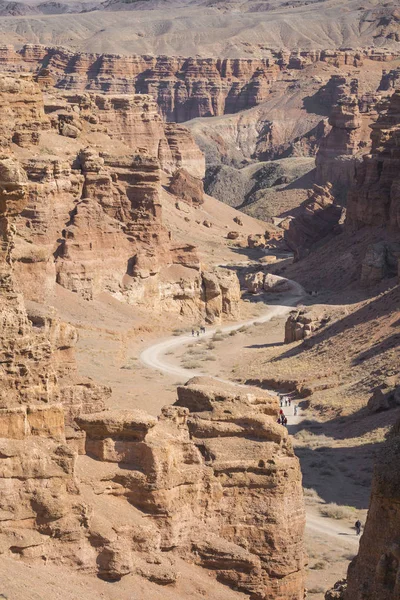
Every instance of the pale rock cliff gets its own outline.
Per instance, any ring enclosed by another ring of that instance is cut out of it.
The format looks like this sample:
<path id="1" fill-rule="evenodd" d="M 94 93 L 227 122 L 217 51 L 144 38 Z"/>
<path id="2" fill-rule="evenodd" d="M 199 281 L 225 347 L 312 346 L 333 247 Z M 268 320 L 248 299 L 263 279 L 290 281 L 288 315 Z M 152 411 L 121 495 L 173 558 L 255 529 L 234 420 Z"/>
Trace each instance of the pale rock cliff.
<path id="1" fill-rule="evenodd" d="M 280 600 L 303 599 L 303 560 L 302 532 L 304 527 L 304 510 L 301 499 L 301 480 L 298 463 L 294 455 L 285 429 L 277 424 L 278 404 L 276 399 L 257 389 L 239 390 L 235 386 L 201 378 L 178 388 L 178 400 L 175 407 L 165 407 L 157 420 L 141 412 L 108 412 L 78 417 L 78 423 L 86 433 L 86 451 L 110 465 L 108 479 L 103 481 L 103 493 L 122 495 L 149 517 L 159 532 L 159 548 L 165 552 L 170 549 L 216 573 L 219 581 L 250 594 L 256 600 L 263 600 L 271 596 Z"/>

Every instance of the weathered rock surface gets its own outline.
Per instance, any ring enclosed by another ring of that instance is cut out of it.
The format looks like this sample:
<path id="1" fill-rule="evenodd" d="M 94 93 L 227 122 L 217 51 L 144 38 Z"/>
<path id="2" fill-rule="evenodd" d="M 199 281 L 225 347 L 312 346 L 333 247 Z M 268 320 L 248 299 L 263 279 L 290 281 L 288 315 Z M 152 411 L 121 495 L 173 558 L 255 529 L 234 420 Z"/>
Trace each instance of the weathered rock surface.
<path id="1" fill-rule="evenodd" d="M 294 252 L 295 260 L 298 260 L 308 255 L 314 245 L 330 234 L 334 233 L 338 229 L 338 225 L 344 213 L 343 207 L 338 204 L 332 194 L 332 185 L 329 183 L 324 186 L 314 185 L 312 189 L 308 191 L 308 199 L 300 208 L 296 217 L 288 217 L 281 222 L 279 226 L 284 230 L 284 239 L 288 247 Z"/>
<path id="2" fill-rule="evenodd" d="M 373 414 L 377 412 L 385 411 L 400 406 L 400 384 L 395 381 L 388 381 L 376 388 L 368 401 L 367 407 L 369 412 Z"/>
<path id="3" fill-rule="evenodd" d="M 362 165 L 358 168 L 356 180 L 348 195 L 348 205 L 345 225 L 347 230 L 353 232 L 365 227 L 374 228 L 381 228 L 381 241 L 373 243 L 368 247 L 362 264 L 361 277 L 363 283 L 367 285 L 375 283 L 386 277 L 392 277 L 399 273 L 400 243 L 400 180 L 398 173 L 400 166 L 400 155 L 398 149 L 400 114 L 400 93 L 396 91 L 390 98 L 381 103 L 379 107 L 379 117 L 376 122 L 371 125 L 372 132 L 371 136 L 372 144 L 371 153 L 364 156 Z"/>
<path id="4" fill-rule="evenodd" d="M 303 309 L 294 311 L 290 314 L 285 324 L 285 337 L 284 342 L 287 344 L 302 340 L 310 336 L 313 332 L 319 328 L 323 316 L 312 313 L 314 312 Z"/>
<path id="5" fill-rule="evenodd" d="M 169 186 L 169 190 L 173 195 L 182 200 L 191 206 L 197 207 L 204 203 L 204 189 L 202 180 L 194 177 L 184 169 L 178 169 L 173 175 Z"/>
<path id="6" fill-rule="evenodd" d="M 398 128 L 400 121 L 400 92 L 396 92 L 381 106 L 378 120 L 371 125 L 372 132 L 371 136 L 372 142 L 371 153 L 364 156 L 362 165 L 359 169 L 356 184 L 349 194 L 346 223 L 349 228 L 357 229 L 364 226 L 383 226 L 396 232 L 400 229 L 399 188 L 398 167 L 400 163 L 400 156 L 398 150 Z"/>
<path id="7" fill-rule="evenodd" d="M 399 466 L 400 448 L 400 429 L 398 423 L 389 434 L 389 438 L 380 452 L 374 472 L 370 504 L 368 515 L 358 554 L 349 566 L 347 581 L 347 589 L 344 595 L 345 600 L 361 600 L 366 597 L 375 600 L 394 600 L 398 598 L 400 593 L 400 550 L 398 534 L 400 523 L 400 470 Z"/>
<path id="8" fill-rule="evenodd" d="M 0 46 L 0 69 L 14 71 L 37 71 L 37 80 L 47 85 L 50 76 L 59 88 L 70 90 L 96 90 L 111 94 L 150 94 L 157 102 L 163 115 L 167 121 L 182 122 L 198 117 L 233 113 L 257 105 L 266 100 L 272 83 L 287 69 L 302 69 L 319 61 L 340 68 L 348 65 L 361 66 L 364 59 L 382 61 L 393 60 L 394 56 L 390 51 L 373 48 L 357 51 L 326 50 L 283 52 L 271 50 L 268 58 L 225 59 L 205 58 L 189 58 L 162 56 L 76 53 L 65 48 L 28 44 L 16 52 L 12 46 Z"/>
<path id="9" fill-rule="evenodd" d="M 14 79 L 8 76 L 1 79 L 4 100 L 7 107 L 0 124 L 7 132 L 9 124 L 17 131 L 23 119 L 27 126 L 41 117 L 53 136 L 70 137 L 70 126 L 78 132 L 72 151 L 66 153 L 63 158 L 44 153 L 11 163 L 3 162 L 3 179 L 12 187 L 22 179 L 25 187 L 25 206 L 16 217 L 15 223 L 18 235 L 14 242 L 15 277 L 30 300 L 41 302 L 50 299 L 57 284 L 90 300 L 105 292 L 131 304 L 142 304 L 156 311 L 166 310 L 191 314 L 205 313 L 209 321 L 238 315 L 240 293 L 237 278 L 231 273 L 203 274 L 195 247 L 189 244 L 174 244 L 163 222 L 161 206 L 162 176 L 174 173 L 170 189 L 181 200 L 198 207 L 203 201 L 203 191 L 200 179 L 204 172 L 204 158 L 184 126 L 163 123 L 153 99 L 144 95 L 122 96 L 102 96 L 88 93 L 63 95 L 47 93 L 44 107 L 40 88 L 26 77 Z M 100 151 L 88 145 L 94 136 L 112 148 L 113 152 Z M 217 280 L 213 290 L 211 282 L 213 276 Z"/>
<path id="10" fill-rule="evenodd" d="M 322 141 L 316 156 L 316 183 L 323 185 L 329 182 L 335 185 L 335 187 L 341 189 L 351 185 L 355 177 L 357 162 L 356 156 L 360 148 L 362 120 L 356 95 L 344 96 L 343 87 L 339 87 L 336 98 L 337 103 L 333 107 L 329 119 L 332 129 Z"/>
<path id="11" fill-rule="evenodd" d="M 285 429 L 275 422 L 279 410 L 277 399 L 257 389 L 244 390 L 204 378 L 197 378 L 178 389 L 178 400 L 175 407 L 165 407 L 158 420 L 131 412 L 119 413 L 113 412 L 79 417 L 78 422 L 86 433 L 86 450 L 101 460 L 122 465 L 104 485 L 113 494 L 126 496 L 130 503 L 148 515 L 157 528 L 160 536 L 159 548 L 165 550 L 173 548 L 182 555 L 216 572 L 220 581 L 250 594 L 260 600 L 273 596 L 283 600 L 303 598 L 303 551 L 301 537 L 304 524 L 304 510 L 300 500 L 301 490 L 298 462 L 294 455 Z"/>

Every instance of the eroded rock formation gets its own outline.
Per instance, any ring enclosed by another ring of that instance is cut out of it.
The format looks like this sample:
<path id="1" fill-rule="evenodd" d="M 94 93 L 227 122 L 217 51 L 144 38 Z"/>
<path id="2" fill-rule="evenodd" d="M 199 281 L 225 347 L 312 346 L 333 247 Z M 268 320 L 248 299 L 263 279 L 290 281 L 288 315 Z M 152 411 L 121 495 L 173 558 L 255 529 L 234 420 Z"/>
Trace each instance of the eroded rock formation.
<path id="1" fill-rule="evenodd" d="M 287 344 L 302 340 L 310 336 L 313 332 L 317 330 L 323 321 L 323 316 L 320 314 L 316 314 L 311 311 L 307 311 L 306 309 L 300 309 L 292 312 L 289 316 L 285 324 L 285 335 L 284 342 Z"/>
<path id="2" fill-rule="evenodd" d="M 121 55 L 77 53 L 61 47 L 52 48 L 33 44 L 29 44 L 17 51 L 11 46 L 0 46 L 0 68 L 4 70 L 35 72 L 40 83 L 46 87 L 50 80 L 55 81 L 57 87 L 67 90 L 95 90 L 113 94 L 130 94 L 134 93 L 149 94 L 156 100 L 164 117 L 169 121 L 181 122 L 203 116 L 212 116 L 233 113 L 259 104 L 267 98 L 272 83 L 287 69 L 301 69 L 319 61 L 336 67 L 361 66 L 364 59 L 383 61 L 394 59 L 393 53 L 383 49 L 372 48 L 359 51 L 321 50 L 311 51 L 277 52 L 271 49 L 269 58 L 224 59 L 204 58 L 190 58 L 142 55 L 126 56 Z"/>
<path id="3" fill-rule="evenodd" d="M 300 208 L 299 212 L 296 217 L 288 217 L 281 222 L 280 226 L 284 231 L 284 239 L 288 247 L 294 252 L 296 261 L 307 255 L 315 244 L 336 231 L 343 213 L 343 207 L 336 203 L 332 191 L 332 187 L 329 183 L 324 186 L 314 185 L 312 190 L 308 192 L 308 199 Z"/>
<path id="4" fill-rule="evenodd" d="M 102 96 L 91 93 L 68 95 L 47 93 L 45 103 L 38 86 L 25 76 L 16 79 L 6 76 L 1 79 L 5 108 L 0 125 L 9 133 L 3 143 L 16 143 L 25 148 L 30 143 L 39 144 L 41 132 L 45 132 L 49 139 L 61 151 L 53 155 L 45 145 L 34 156 L 24 152 L 6 173 L 11 185 L 24 181 L 25 206 L 15 218 L 16 232 L 14 253 L 16 278 L 29 299 L 41 302 L 52 297 L 57 283 L 89 300 L 104 292 L 132 304 L 142 304 L 156 311 L 169 310 L 193 315 L 201 313 L 212 323 L 224 316 L 238 316 L 240 293 L 237 276 L 223 271 L 203 272 L 195 247 L 189 244 L 175 244 L 163 223 L 161 202 L 163 177 L 175 173 L 169 190 L 178 198 L 198 207 L 203 201 L 202 182 L 197 178 L 204 173 L 204 158 L 186 129 L 179 125 L 163 123 L 150 96 Z M 21 129 L 35 132 L 35 140 L 20 136 Z"/>
<path id="5" fill-rule="evenodd" d="M 398 533 L 400 525 L 400 470 L 399 466 L 400 448 L 400 429 L 398 423 L 390 433 L 389 438 L 380 452 L 374 473 L 369 511 L 358 554 L 349 567 L 347 589 L 344 593 L 345 600 L 361 600 L 365 598 L 384 600 L 394 600 L 398 598 L 400 593 L 400 549 Z"/>
<path id="6" fill-rule="evenodd" d="M 260 600 L 273 596 L 282 600 L 303 598 L 303 550 L 301 537 L 304 524 L 304 510 L 300 499 L 301 487 L 298 463 L 294 455 L 285 429 L 277 424 L 278 404 L 276 399 L 257 389 L 238 392 L 238 388 L 201 377 L 178 389 L 178 400 L 175 407 L 166 407 L 158 420 L 139 412 L 107 413 L 79 417 L 78 423 L 86 433 L 86 450 L 99 459 L 115 465 L 110 471 L 103 492 L 126 496 L 130 503 L 149 516 L 159 532 L 159 547 L 163 550 L 174 548 L 179 553 L 216 572 L 219 580 Z"/>
<path id="7" fill-rule="evenodd" d="M 376 122 L 371 125 L 372 131 L 371 137 L 372 143 L 371 153 L 364 156 L 362 165 L 358 169 L 357 179 L 348 196 L 348 206 L 346 220 L 346 228 L 351 232 L 365 227 L 374 228 L 381 228 L 381 241 L 373 243 L 367 250 L 362 266 L 361 277 L 363 282 L 367 284 L 375 283 L 385 277 L 394 277 L 398 271 L 400 252 L 400 180 L 398 176 L 398 170 L 400 166 L 400 155 L 398 149 L 400 114 L 400 92 L 397 91 L 388 99 L 381 103 L 379 117 Z"/>

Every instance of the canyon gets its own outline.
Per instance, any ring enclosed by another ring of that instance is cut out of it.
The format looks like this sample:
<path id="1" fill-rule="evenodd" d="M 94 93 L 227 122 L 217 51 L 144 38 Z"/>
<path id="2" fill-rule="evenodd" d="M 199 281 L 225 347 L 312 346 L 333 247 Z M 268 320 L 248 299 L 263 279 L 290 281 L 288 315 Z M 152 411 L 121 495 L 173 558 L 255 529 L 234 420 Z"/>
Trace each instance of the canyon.
<path id="1" fill-rule="evenodd" d="M 130 599 L 297 600 L 396 600 L 399 594 L 398 493 L 398 451 L 400 408 L 400 167 L 399 12 L 395 2 L 255 2 L 132 2 L 14 3 L 0 6 L 0 301 L 2 321 L 0 336 L 0 553 L 2 557 L 0 597 L 126 600 Z M 354 521 L 362 520 L 362 539 L 353 532 Z"/>

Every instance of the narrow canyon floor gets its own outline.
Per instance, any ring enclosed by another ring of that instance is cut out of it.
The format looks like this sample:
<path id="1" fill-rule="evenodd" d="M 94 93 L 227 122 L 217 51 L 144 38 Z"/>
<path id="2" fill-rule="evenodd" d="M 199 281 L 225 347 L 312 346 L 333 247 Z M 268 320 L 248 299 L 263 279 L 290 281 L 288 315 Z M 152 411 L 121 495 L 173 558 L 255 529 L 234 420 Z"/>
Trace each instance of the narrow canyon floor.
<path id="1" fill-rule="evenodd" d="M 274 390 L 267 377 L 274 372 L 274 358 L 285 352 L 284 334 L 286 317 L 295 304 L 330 313 L 333 320 L 356 313 L 366 299 L 361 292 L 349 295 L 347 304 L 339 305 L 334 294 L 325 293 L 319 297 L 267 294 L 252 296 L 243 294 L 240 322 L 207 327 L 205 334 L 197 335 L 200 322 L 174 317 L 147 320 L 145 315 L 106 296 L 90 306 L 64 290 L 60 290 L 59 304 L 64 307 L 63 316 L 79 329 L 78 362 L 81 372 L 114 389 L 109 403 L 112 408 L 141 408 L 157 416 L 163 406 L 176 400 L 176 384 L 183 383 L 194 375 L 203 374 L 242 384 L 250 383 Z M 329 403 L 338 393 L 336 386 L 327 386 L 322 408 L 300 394 L 292 393 L 292 405 L 283 408 L 288 417 L 288 425 L 302 469 L 305 500 L 307 509 L 307 548 L 309 557 L 308 592 L 311 598 L 322 600 L 325 592 L 336 581 L 345 576 L 349 562 L 357 552 L 359 542 L 352 525 L 358 517 L 365 523 L 368 505 L 373 461 L 376 449 L 400 410 L 370 416 L 358 413 L 355 407 L 344 406 L 345 414 L 337 415 L 335 402 Z M 160 366 L 154 369 L 143 361 L 143 352 L 149 353 L 150 347 Z M 297 356 L 298 369 L 307 370 L 306 358 L 300 350 Z M 168 349 L 160 354 L 160 343 L 167 343 Z M 298 416 L 294 416 L 294 406 L 298 406 Z M 226 268 L 236 268 L 232 261 Z M 290 383 L 290 370 L 285 377 Z"/>

